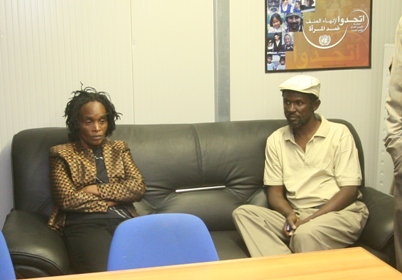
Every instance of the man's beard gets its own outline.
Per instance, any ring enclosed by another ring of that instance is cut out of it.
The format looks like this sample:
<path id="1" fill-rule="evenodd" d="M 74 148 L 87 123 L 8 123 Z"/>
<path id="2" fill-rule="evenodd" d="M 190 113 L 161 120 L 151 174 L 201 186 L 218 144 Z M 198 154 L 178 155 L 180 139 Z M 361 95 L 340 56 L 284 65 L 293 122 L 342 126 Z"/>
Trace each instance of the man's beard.
<path id="1" fill-rule="evenodd" d="M 293 128 L 299 128 L 303 126 L 307 123 L 307 121 L 302 119 L 303 118 L 297 117 L 296 118 L 297 122 L 293 121 L 296 119 L 291 120 L 287 117 L 286 117 L 288 125 Z"/>
<path id="2" fill-rule="evenodd" d="M 290 31 L 299 31 L 299 24 L 293 24 L 291 25 L 290 26 Z"/>

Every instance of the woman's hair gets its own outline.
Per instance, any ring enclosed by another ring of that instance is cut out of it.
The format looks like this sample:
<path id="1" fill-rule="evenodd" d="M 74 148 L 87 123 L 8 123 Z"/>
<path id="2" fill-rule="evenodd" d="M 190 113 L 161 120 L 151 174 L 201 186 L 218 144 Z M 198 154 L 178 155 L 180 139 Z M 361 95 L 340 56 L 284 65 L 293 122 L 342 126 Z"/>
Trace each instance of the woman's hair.
<path id="1" fill-rule="evenodd" d="M 73 142 L 79 140 L 80 136 L 79 116 L 82 106 L 89 102 L 93 102 L 95 101 L 101 103 L 105 107 L 107 114 L 108 128 L 106 132 L 106 137 L 111 136 L 116 127 L 115 122 L 116 120 L 120 119 L 121 113 L 116 112 L 115 108 L 111 101 L 109 94 L 105 92 L 97 92 L 95 88 L 90 87 L 86 87 L 86 88 L 72 92 L 73 96 L 67 104 L 65 109 L 66 125 L 69 130 L 68 136 L 69 140 Z"/>
<path id="2" fill-rule="evenodd" d="M 273 19 L 275 18 L 279 21 L 280 21 L 281 26 L 283 22 L 281 17 L 278 13 L 274 13 L 274 15 L 273 13 L 270 19 L 270 26 L 273 27 Z"/>

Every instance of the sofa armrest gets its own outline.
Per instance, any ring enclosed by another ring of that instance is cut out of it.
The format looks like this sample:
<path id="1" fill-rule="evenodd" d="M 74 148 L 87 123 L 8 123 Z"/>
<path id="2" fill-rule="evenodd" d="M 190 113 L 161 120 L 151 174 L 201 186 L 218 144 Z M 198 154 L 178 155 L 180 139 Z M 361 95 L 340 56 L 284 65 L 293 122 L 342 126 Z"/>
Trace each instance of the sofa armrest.
<path id="1" fill-rule="evenodd" d="M 363 196 L 362 202 L 363 201 L 369 209 L 369 217 L 365 227 L 361 235 L 360 240 L 371 247 L 376 250 L 381 251 L 390 244 L 393 244 L 394 234 L 394 199 L 393 197 L 375 189 L 370 187 L 361 187 L 360 190 Z"/>
<path id="2" fill-rule="evenodd" d="M 47 225 L 47 217 L 30 212 L 19 210 L 13 210 L 8 215 L 4 224 L 2 231 L 4 235 L 8 246 L 15 270 L 18 276 L 25 278 L 32 278 L 37 277 L 61 275 L 70 273 L 70 268 L 68 256 L 62 236 L 57 232 L 51 229 Z"/>

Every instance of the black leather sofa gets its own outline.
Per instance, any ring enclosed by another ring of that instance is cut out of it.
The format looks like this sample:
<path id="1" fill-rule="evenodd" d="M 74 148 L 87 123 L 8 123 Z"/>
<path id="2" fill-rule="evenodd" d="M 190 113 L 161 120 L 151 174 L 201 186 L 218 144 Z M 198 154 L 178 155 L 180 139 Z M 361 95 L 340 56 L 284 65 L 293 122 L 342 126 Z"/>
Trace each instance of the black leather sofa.
<path id="1" fill-rule="evenodd" d="M 274 130 L 286 124 L 285 120 L 259 120 L 215 123 L 150 125 L 118 125 L 112 138 L 120 139 L 126 141 L 130 147 L 135 161 L 144 175 L 148 188 L 146 195 L 136 206 L 141 215 L 156 213 L 178 212 L 194 214 L 200 217 L 209 228 L 221 260 L 248 257 L 248 252 L 232 221 L 232 210 L 243 204 L 252 204 L 267 206 L 266 194 L 263 187 L 264 151 L 266 139 Z M 34 277 L 69 274 L 71 272 L 65 247 L 61 236 L 46 226 L 47 219 L 54 207 L 49 182 L 48 150 L 51 146 L 67 142 L 67 132 L 65 128 L 40 128 L 21 131 L 14 136 L 12 144 L 12 161 L 14 185 L 14 208 L 7 217 L 3 229 L 16 271 L 20 277 Z M 360 189 L 370 212 L 370 217 L 360 239 L 355 245 L 362 246 L 391 265 L 395 264 L 393 237 L 393 198 L 372 188 L 364 186 L 364 181 Z M 363 151 L 358 135 L 352 125 L 342 120 L 334 120 L 347 125 L 354 135 L 358 149 L 363 172 L 364 168 Z"/>

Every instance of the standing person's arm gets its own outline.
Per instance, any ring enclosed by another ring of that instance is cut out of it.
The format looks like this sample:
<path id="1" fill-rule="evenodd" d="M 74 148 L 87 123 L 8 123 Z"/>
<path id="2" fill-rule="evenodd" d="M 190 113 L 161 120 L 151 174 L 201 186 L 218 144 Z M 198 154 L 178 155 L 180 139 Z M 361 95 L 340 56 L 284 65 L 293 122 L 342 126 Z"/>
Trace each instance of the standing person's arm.
<path id="1" fill-rule="evenodd" d="M 396 30 L 395 39 L 395 52 L 392 63 L 391 75 L 390 79 L 388 95 L 386 99 L 386 104 L 385 104 L 388 114 L 386 121 L 387 131 L 387 135 L 385 138 L 385 145 L 388 152 L 391 156 L 394 163 L 398 165 L 398 161 L 401 161 L 402 149 L 402 79 L 402 18 L 401 16 Z"/>

